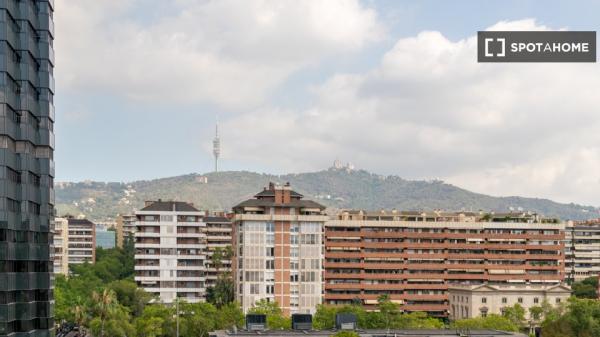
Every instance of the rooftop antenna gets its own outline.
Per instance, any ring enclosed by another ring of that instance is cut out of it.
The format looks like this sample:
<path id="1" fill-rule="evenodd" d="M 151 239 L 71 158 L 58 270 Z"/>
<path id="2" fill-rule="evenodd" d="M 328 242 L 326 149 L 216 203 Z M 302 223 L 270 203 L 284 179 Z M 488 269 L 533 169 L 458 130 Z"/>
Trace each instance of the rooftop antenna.
<path id="1" fill-rule="evenodd" d="M 218 130 L 218 113 L 216 119 L 215 132 L 215 136 L 213 140 L 213 152 L 215 163 L 214 161 L 215 166 L 214 171 L 218 173 L 218 160 L 220 156 L 220 140 Z"/>

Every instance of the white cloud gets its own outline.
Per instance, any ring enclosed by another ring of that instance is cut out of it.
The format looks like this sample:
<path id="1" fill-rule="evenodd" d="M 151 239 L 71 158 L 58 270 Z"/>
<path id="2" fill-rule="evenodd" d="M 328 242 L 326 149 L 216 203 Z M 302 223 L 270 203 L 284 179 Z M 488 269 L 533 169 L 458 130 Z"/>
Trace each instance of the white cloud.
<path id="1" fill-rule="evenodd" d="M 596 64 L 477 64 L 476 59 L 476 36 L 457 41 L 449 41 L 441 32 L 427 31 L 412 37 L 400 39 L 382 58 L 378 66 L 365 73 L 336 75 L 314 89 L 315 104 L 303 111 L 262 108 L 253 113 L 233 118 L 225 124 L 232 138 L 224 141 L 238 160 L 255 161 L 287 171 L 301 171 L 321 168 L 338 157 L 377 172 L 392 173 L 414 178 L 441 178 L 464 187 L 495 195 L 515 195 L 547 197 L 566 202 L 574 201 L 598 206 L 600 194 L 600 117 L 597 113 L 600 98 L 595 91 L 600 87 L 600 70 Z M 498 23 L 489 29 L 538 30 L 549 29 L 530 19 Z"/>
<path id="2" fill-rule="evenodd" d="M 307 1 L 184 1 L 166 3 L 143 0 L 58 0 L 55 20 L 57 29 L 57 85 L 61 91 L 97 90 L 120 94 L 137 100 L 155 102 L 211 103 L 228 108 L 259 104 L 279 85 L 295 72 L 340 54 L 359 50 L 383 35 L 382 27 L 378 24 L 375 11 L 362 5 L 356 0 Z M 151 12 L 152 8 L 165 11 L 155 19 Z M 147 13 L 145 20 L 139 18 L 141 12 Z"/>

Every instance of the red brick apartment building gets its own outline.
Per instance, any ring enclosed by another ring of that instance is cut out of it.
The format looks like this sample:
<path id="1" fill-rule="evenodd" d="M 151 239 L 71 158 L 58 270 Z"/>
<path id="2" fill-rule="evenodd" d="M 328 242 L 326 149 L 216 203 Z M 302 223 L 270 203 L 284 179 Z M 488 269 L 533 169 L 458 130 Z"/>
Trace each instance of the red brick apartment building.
<path id="1" fill-rule="evenodd" d="M 561 283 L 564 278 L 564 224 L 555 219 L 545 219 L 534 214 L 522 213 L 495 214 L 428 212 L 384 212 L 344 211 L 325 223 L 324 302 L 330 304 L 345 304 L 359 301 L 369 308 L 373 308 L 379 295 L 387 294 L 406 311 L 425 311 L 437 316 L 447 316 L 449 308 L 447 291 L 449 284 L 515 283 L 528 284 L 544 284 Z"/>
<path id="2" fill-rule="evenodd" d="M 314 313 L 317 304 L 322 302 L 323 271 L 322 267 L 323 255 L 323 233 L 324 223 L 328 218 L 323 212 L 325 207 L 315 202 L 303 199 L 302 195 L 292 190 L 289 184 L 282 186 L 271 183 L 267 188 L 255 195 L 253 199 L 246 200 L 234 207 L 233 230 L 232 234 L 234 253 L 233 265 L 235 284 L 236 298 L 241 304 L 245 312 L 261 299 L 278 302 L 284 313 Z"/>

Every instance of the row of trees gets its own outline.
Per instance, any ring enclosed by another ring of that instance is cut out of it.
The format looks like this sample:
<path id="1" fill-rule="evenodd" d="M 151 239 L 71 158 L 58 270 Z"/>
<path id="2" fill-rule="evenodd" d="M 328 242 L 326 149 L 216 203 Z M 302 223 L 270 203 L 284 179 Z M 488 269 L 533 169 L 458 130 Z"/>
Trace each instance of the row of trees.
<path id="1" fill-rule="evenodd" d="M 67 278 L 61 275 L 56 277 L 55 286 L 55 317 L 57 322 L 71 322 L 87 329 L 93 336 L 102 337 L 138 336 L 145 337 L 174 336 L 177 324 L 175 307 L 161 304 L 158 299 L 138 287 L 133 280 L 134 270 L 133 246 L 125 245 L 124 249 L 106 249 L 98 248 L 96 252 L 96 263 L 71 266 L 72 275 Z M 209 331 L 220 329 L 228 329 L 235 325 L 239 326 L 243 325 L 243 314 L 238 304 L 233 302 L 233 282 L 229 273 L 220 273 L 214 288 L 209 289 L 207 296 L 208 303 L 191 304 L 181 301 L 179 308 L 179 318 L 180 336 L 207 336 Z M 230 258 L 228 249 L 218 249 L 213 256 L 213 262 L 220 270 L 222 260 Z"/>
<path id="2" fill-rule="evenodd" d="M 174 306 L 162 305 L 156 298 L 137 287 L 133 279 L 134 269 L 133 246 L 126 245 L 124 249 L 97 249 L 97 263 L 72 266 L 72 277 L 57 276 L 55 284 L 55 317 L 58 322 L 72 322 L 85 327 L 96 337 L 119 336 L 157 337 L 174 335 L 176 327 L 176 314 Z M 518 331 L 532 324 L 541 325 L 545 336 L 555 337 L 578 336 L 600 336 L 600 301 L 574 298 L 556 309 L 545 302 L 528 310 L 532 321 L 525 320 L 526 310 L 518 304 L 505 308 L 503 314 L 453 321 L 449 327 L 459 329 L 494 329 L 508 331 Z M 234 302 L 233 280 L 228 272 L 219 273 L 216 286 L 207 290 L 207 303 L 192 304 L 181 301 L 179 315 L 181 336 L 207 336 L 209 331 L 243 326 L 244 317 L 239 305 Z M 443 328 L 445 323 L 422 312 L 402 313 L 398 304 L 391 301 L 388 295 L 378 297 L 378 311 L 366 311 L 360 304 L 340 306 L 319 305 L 313 319 L 313 328 L 322 330 L 334 328 L 336 313 L 352 313 L 356 315 L 360 327 L 366 329 L 430 329 Z M 291 324 L 290 318 L 284 315 L 277 303 L 261 300 L 249 312 L 266 314 L 269 329 L 289 329 Z M 596 284 L 597 279 L 590 279 L 573 286 L 576 295 L 583 297 L 592 297 L 592 293 L 588 288 Z M 219 249 L 213 254 L 212 261 L 219 271 L 223 260 L 231 258 L 231 249 Z"/>
<path id="3" fill-rule="evenodd" d="M 544 300 L 541 306 L 529 307 L 530 320 L 526 322 L 525 315 L 525 309 L 518 304 L 506 308 L 501 316 L 492 314 L 485 317 L 480 317 L 468 319 L 458 320 L 451 323 L 451 328 L 462 329 L 493 329 L 507 331 L 515 331 L 526 330 L 532 326 L 541 326 L 543 337 L 591 337 L 600 336 L 600 302 L 596 299 L 583 299 L 572 296 L 567 303 L 554 307 Z"/>
<path id="4" fill-rule="evenodd" d="M 445 324 L 440 320 L 432 317 L 428 317 L 426 313 L 419 312 L 411 313 L 402 313 L 398 304 L 391 301 L 388 295 L 383 295 L 378 298 L 378 311 L 366 311 L 362 305 L 348 305 L 342 306 L 318 305 L 316 312 L 313 317 L 313 328 L 320 330 L 333 329 L 335 326 L 335 316 L 339 313 L 352 313 L 356 315 L 359 327 L 366 329 L 431 329 L 442 328 Z M 282 311 L 276 303 L 261 300 L 257 302 L 255 306 L 248 311 L 252 313 L 265 314 L 267 317 L 267 324 L 270 329 L 291 329 L 291 321 L 289 317 L 283 315 Z"/>

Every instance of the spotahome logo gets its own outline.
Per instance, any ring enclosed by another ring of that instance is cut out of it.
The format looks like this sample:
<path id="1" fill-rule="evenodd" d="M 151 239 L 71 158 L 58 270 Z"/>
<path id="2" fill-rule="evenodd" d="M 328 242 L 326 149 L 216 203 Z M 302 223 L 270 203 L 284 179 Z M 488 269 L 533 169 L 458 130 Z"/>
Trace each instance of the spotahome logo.
<path id="1" fill-rule="evenodd" d="M 478 62 L 596 62 L 596 31 L 478 31 Z"/>

